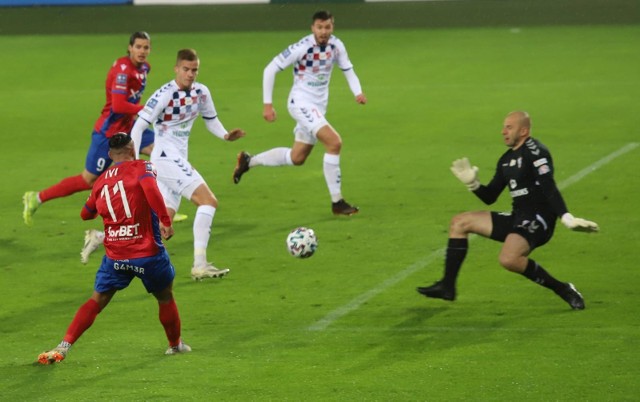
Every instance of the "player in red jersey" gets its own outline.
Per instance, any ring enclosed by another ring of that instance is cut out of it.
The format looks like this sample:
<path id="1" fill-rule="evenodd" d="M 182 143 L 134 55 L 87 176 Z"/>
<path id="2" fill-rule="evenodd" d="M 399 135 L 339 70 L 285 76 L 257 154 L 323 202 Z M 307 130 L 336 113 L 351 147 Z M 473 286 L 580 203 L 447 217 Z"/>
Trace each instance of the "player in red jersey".
<path id="1" fill-rule="evenodd" d="M 97 273 L 92 296 L 77 312 L 63 339 L 57 347 L 39 355 L 38 360 L 40 364 L 49 364 L 62 361 L 73 344 L 92 324 L 97 316 L 108 304 L 117 291 L 126 288 L 135 276 L 141 279 L 147 291 L 155 296 L 159 305 L 159 317 L 169 341 L 169 349 L 164 353 L 169 354 L 188 352 L 192 349 L 182 342 L 180 317 L 173 295 L 172 289 L 175 272 L 162 241 L 171 237 L 173 233 L 170 218 L 157 185 L 155 170 L 151 162 L 135 159 L 134 145 L 130 136 L 124 133 L 117 133 L 109 139 L 110 150 L 109 155 L 115 164 L 98 178 L 80 216 L 85 220 L 93 219 L 100 215 L 104 222 L 106 254 Z"/>
<path id="2" fill-rule="evenodd" d="M 108 140 L 116 133 L 121 132 L 129 133 L 133 125 L 136 114 L 143 108 L 140 101 L 146 85 L 146 81 L 150 68 L 147 60 L 151 47 L 150 37 L 148 33 L 140 31 L 132 34 L 129 41 L 128 50 L 128 55 L 115 60 L 107 75 L 106 82 L 106 101 L 99 117 L 94 126 L 91 143 L 86 158 L 85 167 L 81 174 L 69 177 L 52 186 L 38 192 L 32 191 L 26 192 L 23 197 L 24 210 L 23 217 L 26 224 L 31 226 L 33 215 L 41 204 L 53 199 L 67 196 L 82 191 L 89 190 L 97 179 L 110 165 L 112 161 L 109 156 Z M 149 130 L 144 133 L 142 142 L 141 153 L 150 154 L 153 147 L 153 130 Z"/>

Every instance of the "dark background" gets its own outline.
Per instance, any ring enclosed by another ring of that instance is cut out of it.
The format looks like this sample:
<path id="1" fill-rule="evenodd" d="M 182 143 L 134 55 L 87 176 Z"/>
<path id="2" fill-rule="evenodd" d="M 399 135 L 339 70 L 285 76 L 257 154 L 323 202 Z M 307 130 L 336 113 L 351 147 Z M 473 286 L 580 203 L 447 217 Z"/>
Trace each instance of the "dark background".
<path id="1" fill-rule="evenodd" d="M 459 1 L 394 2 L 390 3 L 317 2 L 289 4 L 168 6 L 144 6 L 122 5 L 100 6 L 67 6 L 5 7 L 0 9 L 0 34 L 5 35 L 96 33 L 128 33 L 142 29 L 154 32 L 263 31 L 308 29 L 312 13 L 319 9 L 330 9 L 336 17 L 336 26 L 341 29 L 428 28 L 495 26 L 519 27 L 523 26 L 566 25 L 638 24 L 640 20 L 640 0 L 464 0 Z"/>

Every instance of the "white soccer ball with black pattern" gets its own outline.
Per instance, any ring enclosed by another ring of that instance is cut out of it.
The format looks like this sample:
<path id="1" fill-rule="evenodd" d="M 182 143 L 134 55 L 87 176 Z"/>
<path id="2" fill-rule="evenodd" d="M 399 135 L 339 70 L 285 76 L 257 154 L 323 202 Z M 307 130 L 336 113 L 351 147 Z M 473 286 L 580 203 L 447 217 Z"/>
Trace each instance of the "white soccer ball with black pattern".
<path id="1" fill-rule="evenodd" d="M 315 252 L 318 246 L 318 240 L 313 230 L 305 227 L 298 227 L 290 232 L 287 237 L 286 242 L 287 249 L 291 255 L 297 258 L 307 258 L 312 256 Z"/>

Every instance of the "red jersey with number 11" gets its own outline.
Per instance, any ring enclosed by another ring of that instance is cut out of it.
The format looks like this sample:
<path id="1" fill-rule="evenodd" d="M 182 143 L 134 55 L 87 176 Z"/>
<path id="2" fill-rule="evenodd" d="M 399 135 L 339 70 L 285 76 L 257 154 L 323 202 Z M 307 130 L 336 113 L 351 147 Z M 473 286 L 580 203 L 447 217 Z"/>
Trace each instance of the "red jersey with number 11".
<path id="1" fill-rule="evenodd" d="M 157 185 L 154 166 L 151 162 L 139 160 L 118 163 L 106 170 L 97 180 L 94 185 L 91 193 L 81 213 L 81 217 L 86 220 L 95 218 L 98 214 L 103 217 L 105 236 L 104 244 L 108 258 L 120 260 L 147 257 L 155 255 L 163 248 L 159 224 L 161 220 L 165 226 L 170 226 L 171 222 L 161 195 Z"/>

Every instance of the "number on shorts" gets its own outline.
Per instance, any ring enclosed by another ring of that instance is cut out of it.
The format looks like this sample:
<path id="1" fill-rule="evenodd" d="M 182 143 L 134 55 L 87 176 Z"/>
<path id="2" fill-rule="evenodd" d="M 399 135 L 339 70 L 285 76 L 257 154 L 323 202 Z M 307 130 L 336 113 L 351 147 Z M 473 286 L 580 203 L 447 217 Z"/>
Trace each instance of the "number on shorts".
<path id="1" fill-rule="evenodd" d="M 97 161 L 97 169 L 95 169 L 99 172 L 101 172 L 104 170 L 106 163 L 106 162 L 105 158 L 99 158 Z"/>

